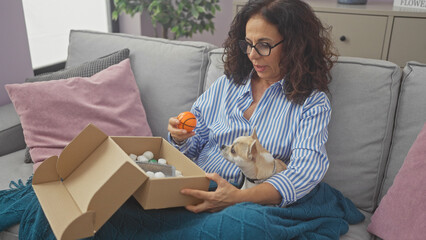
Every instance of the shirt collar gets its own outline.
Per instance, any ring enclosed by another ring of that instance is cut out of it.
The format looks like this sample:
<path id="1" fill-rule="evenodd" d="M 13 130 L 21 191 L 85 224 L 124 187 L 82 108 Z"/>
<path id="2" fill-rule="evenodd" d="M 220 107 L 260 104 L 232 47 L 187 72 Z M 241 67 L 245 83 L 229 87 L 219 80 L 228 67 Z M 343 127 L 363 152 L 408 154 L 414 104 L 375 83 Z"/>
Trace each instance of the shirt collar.
<path id="1" fill-rule="evenodd" d="M 240 98 L 248 94 L 251 94 L 251 82 L 252 76 L 254 72 L 254 68 L 253 68 L 247 78 L 246 82 L 243 86 L 240 94 Z"/>
<path id="2" fill-rule="evenodd" d="M 285 76 L 279 81 L 277 82 L 282 86 L 280 87 L 284 88 L 285 78 Z"/>
<path id="3" fill-rule="evenodd" d="M 251 82 L 253 75 L 255 71 L 255 69 L 253 68 L 247 78 L 247 81 L 245 85 L 244 86 L 242 93 L 242 95 L 248 92 L 251 92 Z M 284 89 L 285 77 L 285 75 L 283 78 L 276 83 L 274 84 L 280 84 L 281 88 Z"/>

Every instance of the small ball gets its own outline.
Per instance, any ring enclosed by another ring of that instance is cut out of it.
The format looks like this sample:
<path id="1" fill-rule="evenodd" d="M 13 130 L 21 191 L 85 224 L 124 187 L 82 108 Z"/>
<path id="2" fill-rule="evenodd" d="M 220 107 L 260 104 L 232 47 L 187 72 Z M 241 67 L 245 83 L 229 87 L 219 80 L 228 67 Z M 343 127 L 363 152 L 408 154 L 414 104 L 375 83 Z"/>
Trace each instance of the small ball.
<path id="1" fill-rule="evenodd" d="M 158 163 L 161 164 L 166 165 L 167 163 L 167 162 L 164 158 L 160 158 L 159 160 L 158 158 Z"/>
<path id="2" fill-rule="evenodd" d="M 151 151 L 145 151 L 142 155 L 146 157 L 148 160 L 153 159 L 154 155 Z"/>
<path id="3" fill-rule="evenodd" d="M 162 172 L 156 172 L 155 174 L 155 178 L 164 178 L 165 176 L 166 175 Z"/>
<path id="4" fill-rule="evenodd" d="M 137 155 L 133 154 L 129 154 L 129 157 L 134 161 L 136 161 L 137 157 Z"/>
<path id="5" fill-rule="evenodd" d="M 140 162 L 148 162 L 149 158 L 148 160 L 144 155 L 141 155 L 137 157 L 137 161 Z"/>
<path id="6" fill-rule="evenodd" d="M 156 159 L 151 159 L 147 162 L 152 163 L 158 163 Z"/>
<path id="7" fill-rule="evenodd" d="M 148 171 L 147 173 L 146 171 L 146 176 L 147 174 L 149 178 L 155 178 L 155 176 L 154 172 L 150 171 Z"/>
<path id="8" fill-rule="evenodd" d="M 183 112 L 178 115 L 177 118 L 180 122 L 178 126 L 178 128 L 187 130 L 189 132 L 193 131 L 195 129 L 197 121 L 195 117 L 195 115 L 190 112 L 186 111 L 188 112 Z"/>

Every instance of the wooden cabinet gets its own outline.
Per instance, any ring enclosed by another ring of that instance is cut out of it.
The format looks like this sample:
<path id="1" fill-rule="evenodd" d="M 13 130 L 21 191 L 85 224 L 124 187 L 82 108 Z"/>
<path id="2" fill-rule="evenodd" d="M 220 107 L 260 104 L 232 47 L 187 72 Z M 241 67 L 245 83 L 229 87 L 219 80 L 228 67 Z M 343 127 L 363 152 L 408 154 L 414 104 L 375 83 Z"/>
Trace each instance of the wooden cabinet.
<path id="1" fill-rule="evenodd" d="M 390 2 L 369 2 L 364 5 L 354 5 L 338 4 L 336 0 L 312 0 L 307 1 L 311 6 L 318 17 L 326 26 L 332 26 L 332 39 L 340 55 L 345 56 L 361 57 L 388 60 L 393 62 L 402 67 L 409 61 L 417 61 L 426 63 L 426 10 L 398 7 L 394 7 Z M 234 0 L 234 15 L 247 1 L 245 0 Z"/>
<path id="2" fill-rule="evenodd" d="M 382 16 L 356 15 L 336 13 L 320 12 L 316 12 L 317 16 L 324 22 L 333 27 L 332 28 L 332 37 L 334 44 L 338 50 L 340 55 L 348 56 L 374 58 L 380 59 L 382 56 L 386 30 L 387 18 Z"/>
<path id="3" fill-rule="evenodd" d="M 392 62 L 398 63 L 400 65 L 408 60 L 415 60 L 421 62 L 426 63 L 426 18 L 415 18 L 399 17 L 395 17 L 393 24 L 393 28 L 391 37 L 389 50 L 387 59 Z"/>

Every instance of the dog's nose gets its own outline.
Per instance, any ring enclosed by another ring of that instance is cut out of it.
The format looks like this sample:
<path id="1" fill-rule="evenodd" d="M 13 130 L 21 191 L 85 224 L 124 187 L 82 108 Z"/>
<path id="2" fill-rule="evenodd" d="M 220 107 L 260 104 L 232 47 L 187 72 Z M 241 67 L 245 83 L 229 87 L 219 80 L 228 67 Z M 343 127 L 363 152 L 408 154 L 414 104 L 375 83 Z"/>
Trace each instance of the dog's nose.
<path id="1" fill-rule="evenodd" d="M 222 145 L 221 147 L 222 151 L 226 146 L 227 145 Z"/>

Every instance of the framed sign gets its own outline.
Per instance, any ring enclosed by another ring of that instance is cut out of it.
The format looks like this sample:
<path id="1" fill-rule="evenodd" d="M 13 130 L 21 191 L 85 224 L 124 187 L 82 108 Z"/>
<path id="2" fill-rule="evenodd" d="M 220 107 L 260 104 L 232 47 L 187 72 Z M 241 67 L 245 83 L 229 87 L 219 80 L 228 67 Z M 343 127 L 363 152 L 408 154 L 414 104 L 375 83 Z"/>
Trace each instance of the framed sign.
<path id="1" fill-rule="evenodd" d="M 394 0 L 394 6 L 403 7 L 407 7 L 421 9 L 426 10 L 426 0 Z"/>

